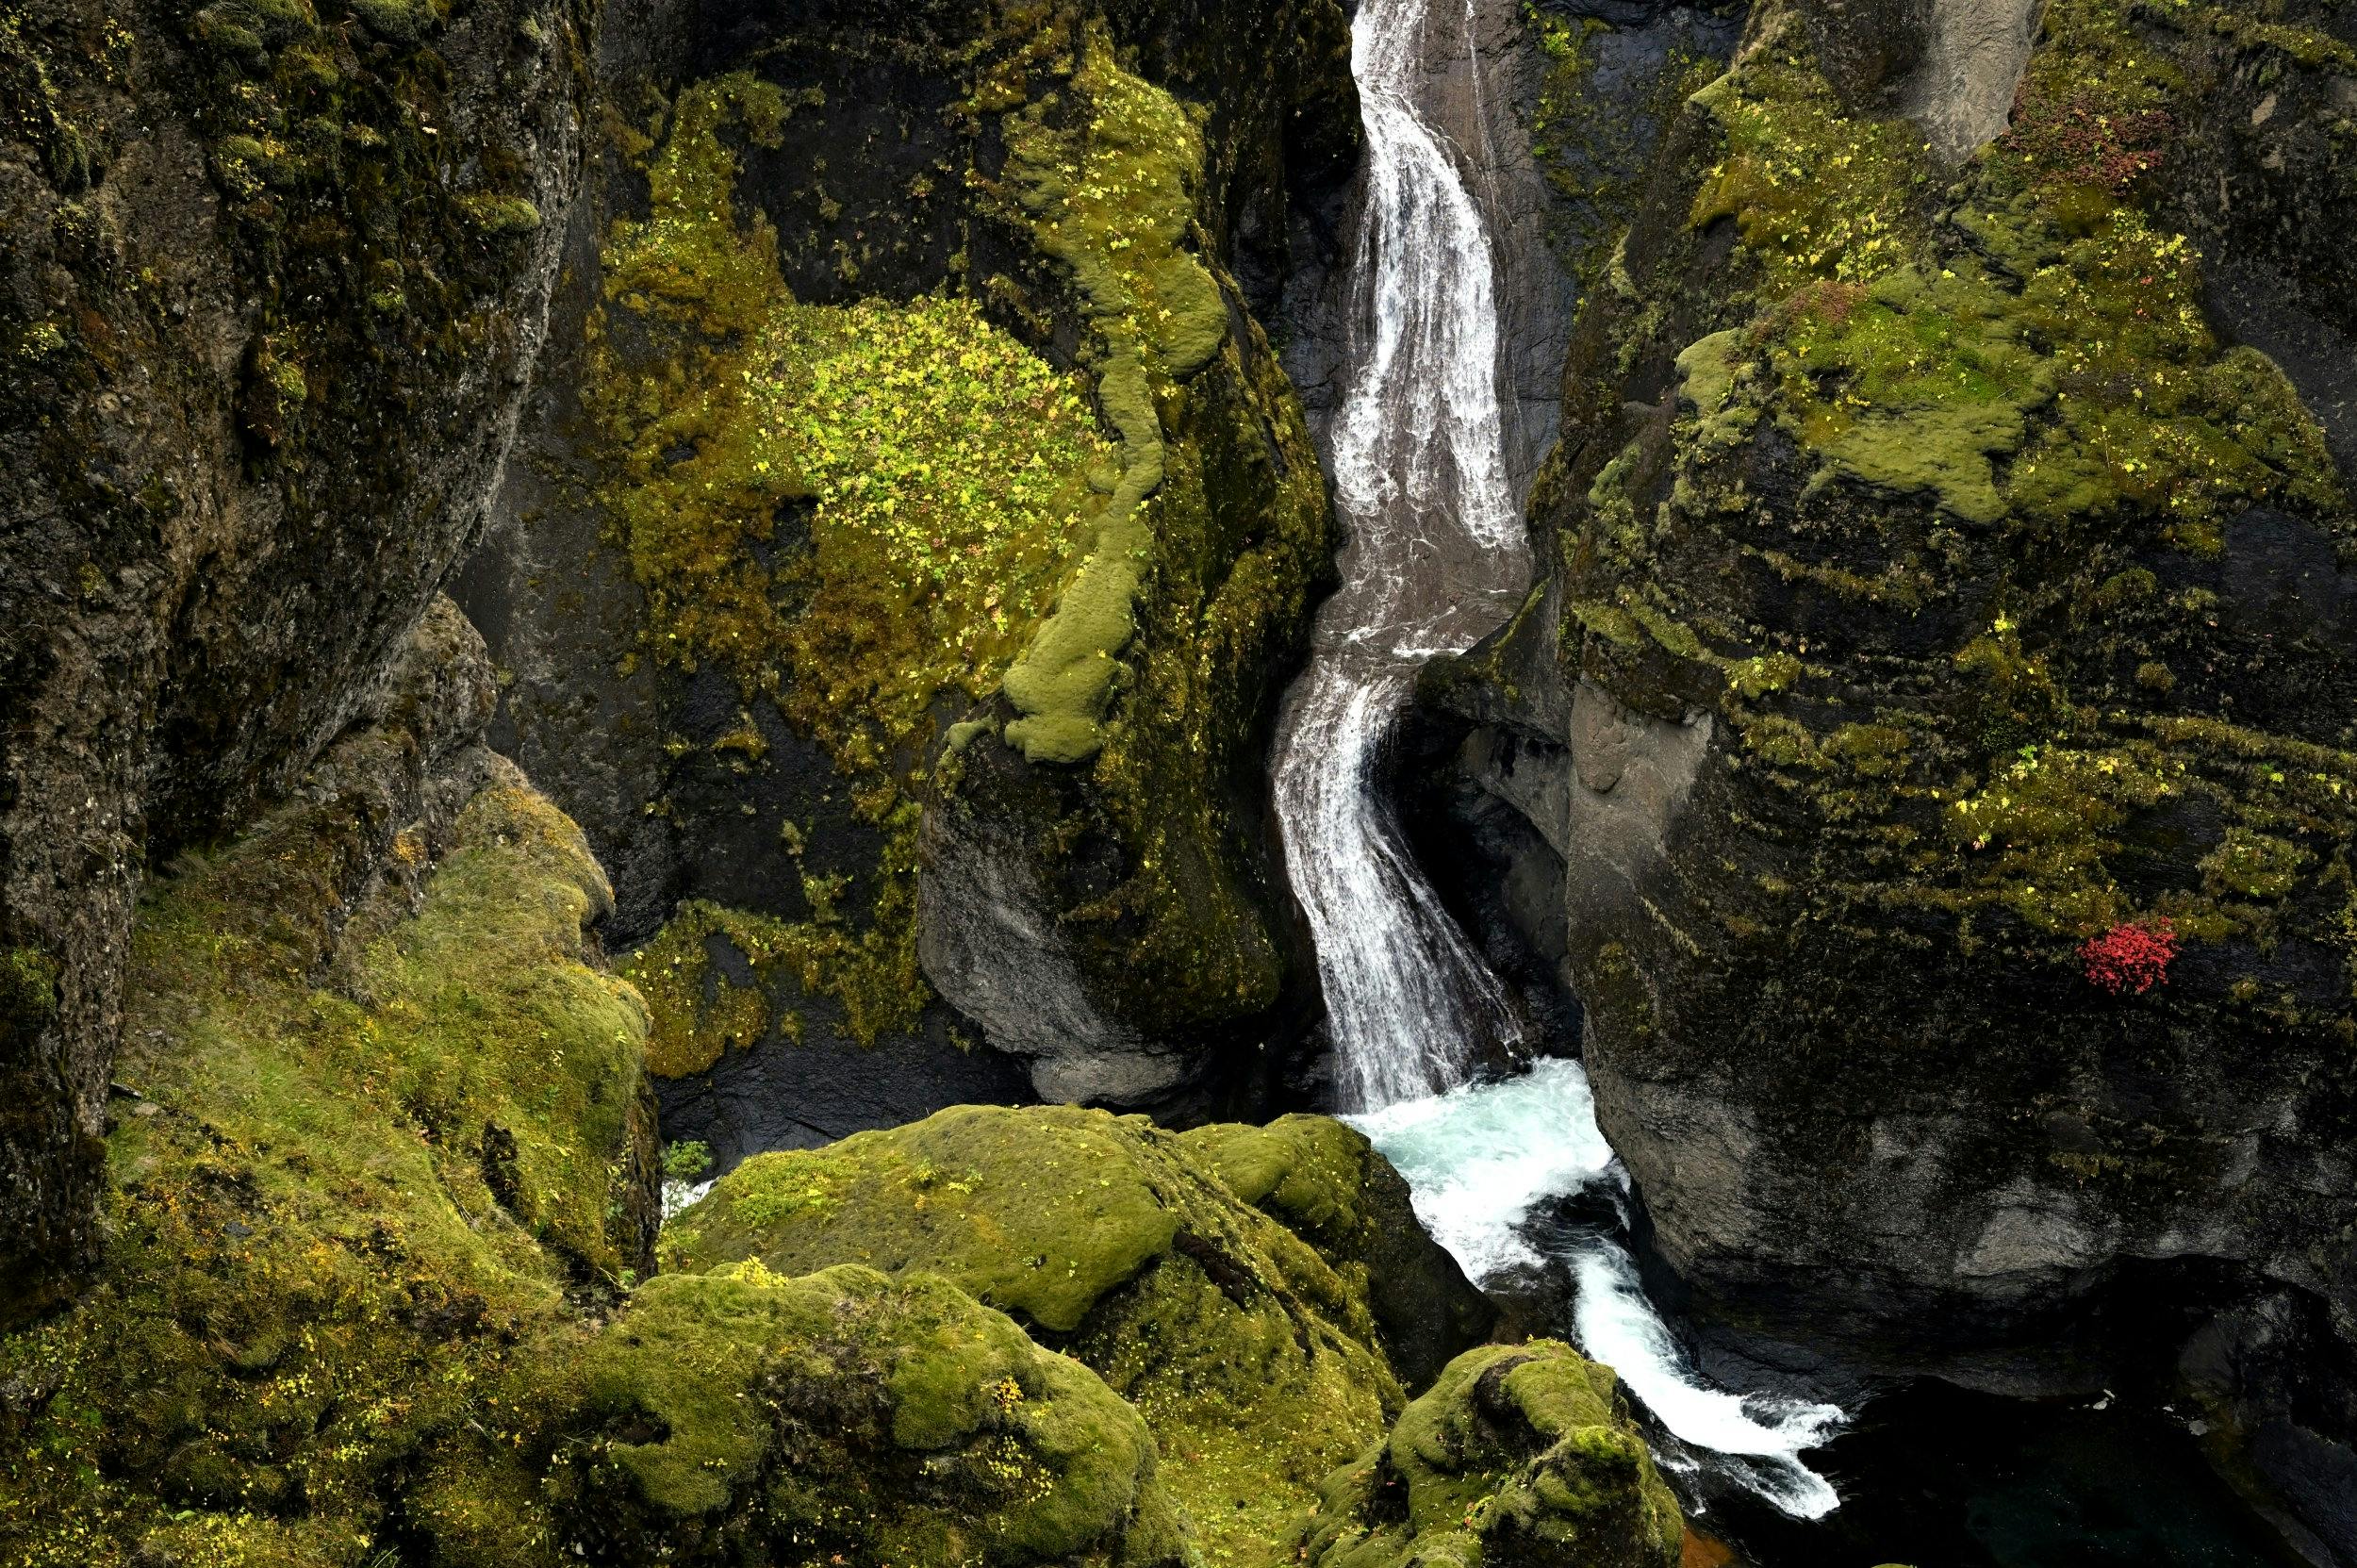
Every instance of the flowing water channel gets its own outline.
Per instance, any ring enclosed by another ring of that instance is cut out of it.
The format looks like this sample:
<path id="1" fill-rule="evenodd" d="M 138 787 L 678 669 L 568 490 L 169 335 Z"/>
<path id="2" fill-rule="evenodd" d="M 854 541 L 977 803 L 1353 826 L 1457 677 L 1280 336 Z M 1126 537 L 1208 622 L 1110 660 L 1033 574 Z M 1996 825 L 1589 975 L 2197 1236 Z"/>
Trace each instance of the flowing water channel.
<path id="1" fill-rule="evenodd" d="M 1626 1181 L 1597 1127 L 1579 1065 L 1552 1059 L 1504 1083 L 1471 1083 L 1474 1065 L 1525 1045 L 1505 993 L 1416 867 L 1380 784 L 1384 756 L 1421 665 L 1435 654 L 1464 650 L 1504 622 L 1527 589 L 1532 565 L 1503 452 L 1495 257 L 1483 215 L 1461 177 L 1460 161 L 1418 101 L 1434 62 L 1472 49 L 1474 0 L 1363 0 L 1355 22 L 1353 59 L 1367 136 L 1365 207 L 1353 266 L 1360 310 L 1329 445 L 1336 504 L 1346 531 L 1340 589 L 1320 610 L 1310 667 L 1291 696 L 1277 744 L 1274 779 L 1289 871 L 1315 938 L 1343 1098 L 1414 1188 L 1419 1212 L 1477 1281 L 1534 1258 L 1518 1227 L 1541 1202 L 1591 1189 L 1619 1194 Z M 1693 1372 L 1645 1296 L 1624 1244 L 1601 1232 L 1576 1242 L 1566 1258 L 1578 1288 L 1571 1332 L 1589 1353 L 1612 1365 L 1666 1434 L 1661 1456 L 1673 1471 L 1710 1467 L 1797 1519 L 1821 1516 L 1838 1506 L 1834 1488 L 1799 1459 L 1841 1423 L 1838 1408 L 1714 1389 Z"/>

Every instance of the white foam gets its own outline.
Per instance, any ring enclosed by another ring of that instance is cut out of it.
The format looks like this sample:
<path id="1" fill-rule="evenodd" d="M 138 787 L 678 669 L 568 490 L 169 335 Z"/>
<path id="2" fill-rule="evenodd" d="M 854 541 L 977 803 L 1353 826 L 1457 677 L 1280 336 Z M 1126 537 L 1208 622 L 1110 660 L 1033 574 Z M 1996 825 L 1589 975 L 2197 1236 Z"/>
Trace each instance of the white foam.
<path id="1" fill-rule="evenodd" d="M 1574 1263 L 1577 1291 L 1575 1338 L 1584 1352 L 1616 1370 L 1627 1391 L 1683 1443 L 1723 1458 L 1728 1474 L 1797 1519 L 1819 1518 L 1838 1508 L 1840 1499 L 1831 1484 L 1801 1461 L 1800 1454 L 1825 1442 L 1846 1420 L 1840 1407 L 1756 1395 L 1743 1395 L 1709 1386 L 1689 1365 L 1671 1333 L 1646 1298 L 1633 1262 L 1621 1246 L 1601 1239 L 1583 1248 Z"/>
<path id="2" fill-rule="evenodd" d="M 1515 1080 L 1470 1086 L 1351 1117 L 1409 1182 L 1417 1215 L 1477 1282 L 1541 1259 L 1519 1227 L 1540 1202 L 1624 1180 L 1594 1118 L 1592 1095 L 1577 1062 L 1547 1059 Z M 1817 1519 L 1839 1505 L 1836 1489 L 1799 1457 L 1838 1429 L 1846 1417 L 1838 1406 L 1715 1389 L 1695 1371 L 1646 1296 L 1633 1261 L 1616 1239 L 1596 1235 L 1583 1240 L 1570 1261 L 1578 1293 L 1573 1333 L 1584 1352 L 1616 1370 L 1627 1391 L 1676 1438 L 1717 1469 L 1795 1518 Z M 1689 1468 L 1674 1455 L 1663 1456 L 1675 1468 Z"/>
<path id="3" fill-rule="evenodd" d="M 1541 1259 L 1517 1228 L 1541 1200 L 1575 1192 L 1606 1178 L 1615 1156 L 1595 1124 L 1589 1084 L 1578 1062 L 1547 1058 L 1522 1076 L 1500 1082 L 1479 1083 L 1348 1118 L 1380 1148 L 1409 1184 L 1417 1215 L 1475 1281 Z"/>

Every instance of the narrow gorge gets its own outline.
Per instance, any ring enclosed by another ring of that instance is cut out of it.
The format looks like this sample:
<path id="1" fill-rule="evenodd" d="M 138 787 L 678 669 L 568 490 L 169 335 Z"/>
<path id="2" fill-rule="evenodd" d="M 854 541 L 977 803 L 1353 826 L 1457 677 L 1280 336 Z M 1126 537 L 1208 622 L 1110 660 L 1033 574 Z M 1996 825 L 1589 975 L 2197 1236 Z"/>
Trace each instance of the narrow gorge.
<path id="1" fill-rule="evenodd" d="M 2357 11 L 2341 0 L 0 0 L 0 1568 L 504 1568 L 682 1563 L 889 1568 L 2357 1568 Z"/>

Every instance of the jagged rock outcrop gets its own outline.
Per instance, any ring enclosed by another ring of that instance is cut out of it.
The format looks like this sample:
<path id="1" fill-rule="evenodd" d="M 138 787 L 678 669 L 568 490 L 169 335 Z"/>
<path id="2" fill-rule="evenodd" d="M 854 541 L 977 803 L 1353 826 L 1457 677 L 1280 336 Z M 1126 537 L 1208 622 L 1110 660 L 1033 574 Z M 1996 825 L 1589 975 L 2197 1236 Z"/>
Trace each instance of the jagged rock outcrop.
<path id="1" fill-rule="evenodd" d="M 2033 1390 L 2098 1376 L 2167 1378 L 2176 1345 L 2200 1329 L 2222 1466 L 2329 1551 L 2357 1553 L 2343 1509 L 2357 1319 L 2348 1139 L 2357 1103 L 2347 916 L 2357 767 L 2349 581 L 2357 528 L 2346 455 L 2348 259 L 2316 241 L 2357 215 L 2345 84 L 2357 78 L 2357 33 L 2331 8 L 2154 9 L 2061 0 L 2042 9 L 2019 86 L 1988 75 L 2014 23 L 1996 7 L 1760 8 L 1732 71 L 1696 95 L 1670 132 L 1624 243 L 1586 304 L 1566 375 L 1566 440 L 1538 486 L 1532 522 L 1554 570 L 1517 621 L 1426 688 L 1470 732 L 1460 775 L 1564 867 L 1559 899 L 1508 898 L 1533 940 L 1552 940 L 1581 1004 L 1600 1119 L 1644 1197 L 1660 1264 L 1746 1333 L 1839 1341 L 1870 1362 Z"/>
<path id="2" fill-rule="evenodd" d="M 0 1219 L 0 1320 L 54 1301 L 92 1261 L 102 1106 L 124 1002 L 122 979 L 134 901 L 147 859 L 231 826 L 290 783 L 357 709 L 476 531 L 535 348 L 578 161 L 583 8 L 554 0 L 483 0 L 459 11 L 422 0 L 158 8 L 36 0 L 9 8 L 0 33 L 0 1178 L 12 1197 Z"/>
<path id="3" fill-rule="evenodd" d="M 617 127 L 572 236 L 568 288 L 492 544 L 461 594 L 514 677 L 497 735 L 585 824 L 621 888 L 617 938 L 647 947 L 636 973 L 655 1000 L 668 1109 L 723 1153 L 809 1142 L 956 1099 L 1060 1098 L 1149 1106 L 1220 1098 L 1310 999 L 1266 836 L 1259 770 L 1268 720 L 1326 554 L 1326 500 L 1296 405 L 1256 320 L 1290 271 L 1294 192 L 1337 182 L 1358 136 L 1343 14 L 1334 4 L 987 7 L 942 0 L 917 8 L 813 4 L 760 19 L 714 8 L 679 14 L 687 45 L 609 74 Z M 905 1092 L 859 1104 L 885 1076 Z"/>

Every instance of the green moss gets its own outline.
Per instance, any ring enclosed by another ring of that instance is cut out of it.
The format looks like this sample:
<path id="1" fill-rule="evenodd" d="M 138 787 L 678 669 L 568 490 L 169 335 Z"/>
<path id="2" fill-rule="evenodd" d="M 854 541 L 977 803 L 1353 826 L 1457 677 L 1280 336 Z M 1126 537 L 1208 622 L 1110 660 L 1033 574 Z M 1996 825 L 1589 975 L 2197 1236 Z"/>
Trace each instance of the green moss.
<path id="1" fill-rule="evenodd" d="M 1475 1348 L 1454 1361 L 1430 1391 L 1407 1407 L 1387 1440 L 1327 1480 L 1318 1517 L 1304 1530 L 1298 1559 L 1318 1568 L 1403 1568 L 1412 1563 L 1579 1568 L 1668 1568 L 1679 1560 L 1684 1532 L 1678 1510 L 1620 1400 L 1614 1375 L 1558 1342 L 1535 1341 L 1525 1345 Z"/>
<path id="2" fill-rule="evenodd" d="M 2217 896 L 2280 900 L 2292 893 L 2311 857 L 2298 846 L 2283 839 L 2238 826 L 2229 829 L 2221 845 L 2200 863 L 2206 889 Z"/>
<path id="3" fill-rule="evenodd" d="M 852 785 L 856 807 L 886 834 L 874 904 L 857 932 L 816 917 L 799 930 L 732 915 L 773 961 L 794 963 L 809 990 L 844 1001 L 860 1040 L 908 1027 L 928 995 L 916 967 L 914 929 L 916 804 L 941 700 L 978 701 L 1032 635 L 1081 558 L 1105 503 L 1085 479 L 1106 454 L 1075 383 L 989 323 L 973 302 L 950 296 L 827 308 L 796 303 L 778 276 L 774 233 L 762 216 L 736 216 L 734 136 L 774 144 L 797 106 L 773 86 L 740 73 L 684 90 L 662 140 L 648 142 L 649 217 L 618 224 L 604 251 L 606 302 L 586 403 L 602 428 L 607 479 L 597 495 L 649 601 L 648 639 L 656 659 L 689 670 L 715 664 L 822 743 Z M 766 1023 L 758 999 L 705 991 L 695 949 L 723 916 L 703 909 L 660 939 L 641 965 L 660 999 L 659 1071 L 700 1071 L 717 1052 L 689 1039 L 756 1035 Z M 799 504 L 810 511 L 808 543 L 775 539 L 779 517 Z M 651 356 L 612 346 L 624 318 L 662 346 Z M 693 1010 L 726 998 L 726 1020 L 698 1020 Z M 693 999 L 660 980 L 675 973 L 695 982 Z"/>
<path id="4" fill-rule="evenodd" d="M 1089 556 L 1004 683 L 1020 717 L 1007 725 L 1002 737 L 1034 762 L 1078 763 L 1104 745 L 1103 718 L 1116 688 L 1116 657 L 1128 646 L 1154 532 L 1145 507 L 1165 480 L 1166 446 L 1152 390 L 1157 378 L 1184 379 L 1205 367 L 1228 338 L 1228 305 L 1210 272 L 1186 247 L 1194 221 L 1194 189 L 1202 177 L 1205 151 L 1199 127 L 1170 95 L 1119 70 L 1101 25 L 1091 31 L 1070 89 L 1081 98 L 1086 125 L 1057 129 L 1048 102 L 1033 106 L 1007 120 L 1008 178 L 1046 253 L 1071 269 L 1102 348 L 1098 395 L 1108 421 L 1122 437 L 1120 474 Z"/>
<path id="5" fill-rule="evenodd" d="M 110 1251 L 103 1273 L 74 1310 L 0 1343 L 0 1376 L 49 1393 L 25 1410 L 0 1478 L 0 1527 L 26 1564 L 128 1563 L 145 1543 L 191 1564 L 366 1561 L 397 1480 L 421 1445 L 486 1412 L 520 1345 L 570 1321 L 567 1299 L 607 1293 L 635 1262 L 652 1128 L 638 1065 L 645 1020 L 633 992 L 584 964 L 582 924 L 609 896 L 576 829 L 523 787 L 496 785 L 470 802 L 413 919 L 366 910 L 345 935 L 346 992 L 314 984 L 338 909 L 322 877 L 324 818 L 299 809 L 154 883 L 135 930 L 120 1078 L 140 1089 L 108 1139 Z M 394 864 L 416 861 L 417 846 L 397 840 Z"/>
<path id="6" fill-rule="evenodd" d="M 2056 41 L 2036 57 L 2015 124 L 1979 186 L 1949 217 L 1980 254 L 1939 253 L 1910 199 L 1922 175 L 1898 124 L 1848 118 L 1801 56 L 1763 49 L 1703 96 L 1724 132 L 1725 156 L 1702 183 L 1693 221 L 1733 216 L 1759 270 L 1762 314 L 1748 331 L 1754 353 L 1764 349 L 1776 418 L 1823 460 L 1823 474 L 1933 500 L 1952 517 L 1981 525 L 2013 515 L 2041 528 L 2079 527 L 2124 511 L 2157 515 L 2181 548 L 2214 553 L 2221 516 L 2233 506 L 2283 496 L 2329 508 L 2338 489 L 2317 428 L 2273 366 L 2250 350 L 2220 351 L 2200 317 L 2197 259 L 2183 238 L 2161 231 L 2118 190 L 2157 161 L 2167 117 L 2153 119 L 2166 74 L 2151 51 L 2122 43 L 2108 0 L 2078 0 L 2047 18 Z M 1717 366 L 1733 356 L 1726 349 L 1680 362 L 1706 414 L 1706 450 L 1736 444 Z"/>
<path id="7" fill-rule="evenodd" d="M 1678 355 L 1675 364 L 1683 379 L 1682 396 L 1694 404 L 1701 421 L 1701 439 L 1713 448 L 1732 448 L 1743 439 L 1757 418 L 1757 408 L 1742 403 L 1727 406 L 1736 380 L 1749 368 L 1735 356 L 1741 351 L 1744 334 L 1736 328 L 1700 338 Z"/>
<path id="8" fill-rule="evenodd" d="M 535 203 L 520 197 L 505 197 L 478 194 L 462 199 L 464 209 L 471 222 L 487 233 L 498 235 L 526 234 L 535 231 L 541 225 L 542 217 Z"/>
<path id="9" fill-rule="evenodd" d="M 871 1270 L 849 1266 L 787 1279 L 750 1261 L 720 1274 L 660 1278 L 635 1294 L 627 1312 L 584 1359 L 584 1407 L 597 1435 L 563 1459 L 556 1490 L 621 1560 L 651 1560 L 671 1543 L 707 1533 L 749 1534 L 810 1559 L 918 1565 L 1093 1561 L 1152 1564 L 1178 1561 L 1178 1529 L 1145 1424 L 1087 1368 L 1035 1345 L 1012 1323 L 939 1279 L 891 1280 Z"/>
<path id="10" fill-rule="evenodd" d="M 782 1274 L 840 1262 L 865 1263 L 898 1275 L 932 1270 L 1067 1347 L 1143 1412 L 1162 1449 L 1164 1479 L 1198 1530 L 1208 1560 L 1257 1560 L 1327 1469 L 1369 1441 L 1400 1402 L 1362 1292 L 1288 1228 L 1239 1199 L 1181 1140 L 1135 1118 L 1068 1109 L 957 1108 L 904 1129 L 860 1134 L 823 1150 L 762 1155 L 746 1163 L 666 1230 L 664 1254 L 674 1268 L 714 1270 L 750 1257 Z M 1295 1197 L 1339 1224 L 1330 1202 L 1343 1178 L 1327 1157 L 1290 1158 Z M 1254 1164 L 1227 1139 L 1230 1158 Z"/>
<path id="11" fill-rule="evenodd" d="M 22 1048 L 44 1031 L 57 1013 L 58 964 L 47 954 L 29 947 L 10 947 L 0 952 L 0 1037 Z"/>
<path id="12" fill-rule="evenodd" d="M 1926 178 L 1920 139 L 1909 124 L 1852 118 L 1805 57 L 1788 14 L 1777 21 L 1778 33 L 1746 51 L 1745 62 L 1694 94 L 1693 102 L 1709 113 L 1723 134 L 1723 156 L 1704 173 L 1689 217 L 1694 227 L 1730 219 L 1760 267 L 1762 296 L 1779 299 L 1816 280 L 1864 283 L 1914 255 L 1924 232 L 1913 200 Z"/>

